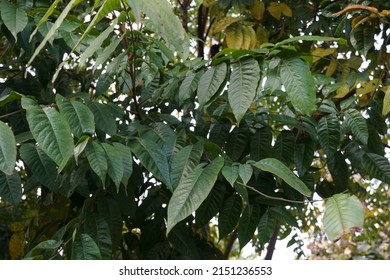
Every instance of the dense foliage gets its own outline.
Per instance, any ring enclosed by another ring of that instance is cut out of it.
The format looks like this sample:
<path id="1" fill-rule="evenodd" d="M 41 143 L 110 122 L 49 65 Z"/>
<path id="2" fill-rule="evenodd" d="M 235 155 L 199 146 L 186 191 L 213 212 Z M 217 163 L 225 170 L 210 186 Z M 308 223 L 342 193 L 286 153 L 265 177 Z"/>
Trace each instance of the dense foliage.
<path id="1" fill-rule="evenodd" d="M 390 5 L 379 1 L 333 1 L 186 0 L 176 1 L 111 0 L 92 1 L 0 0 L 0 259 L 218 259 L 231 257 L 236 239 L 241 249 L 250 241 L 259 253 L 268 245 L 267 258 L 271 258 L 276 239 L 288 237 L 294 227 L 302 231 L 312 230 L 323 210 L 313 205 L 313 200 L 323 200 L 325 207 L 323 221 L 327 238 L 335 242 L 345 234 L 365 229 L 363 201 L 375 197 L 388 206 L 388 184 L 390 180 L 388 120 L 390 106 L 388 33 Z M 298 257 L 302 254 L 302 242 L 294 235 L 289 244 L 295 244 Z M 377 188 L 370 188 L 367 180 L 378 179 Z"/>

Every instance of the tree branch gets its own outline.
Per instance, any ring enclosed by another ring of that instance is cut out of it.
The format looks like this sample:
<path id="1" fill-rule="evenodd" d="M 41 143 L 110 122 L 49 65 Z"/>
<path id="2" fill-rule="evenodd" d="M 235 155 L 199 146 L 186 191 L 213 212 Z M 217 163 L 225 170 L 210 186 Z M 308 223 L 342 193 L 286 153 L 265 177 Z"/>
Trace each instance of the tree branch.
<path id="1" fill-rule="evenodd" d="M 233 245 L 238 236 L 238 228 L 236 228 L 231 235 L 227 245 L 226 248 L 224 255 L 224 259 L 229 259 L 230 254 L 233 247 Z"/>
<path id="2" fill-rule="evenodd" d="M 279 235 L 280 227 L 280 225 L 278 221 L 276 221 L 275 228 L 272 236 L 269 242 L 269 244 L 267 248 L 267 252 L 265 258 L 265 260 L 272 260 L 273 254 L 275 250 L 275 247 L 278 235 Z"/>

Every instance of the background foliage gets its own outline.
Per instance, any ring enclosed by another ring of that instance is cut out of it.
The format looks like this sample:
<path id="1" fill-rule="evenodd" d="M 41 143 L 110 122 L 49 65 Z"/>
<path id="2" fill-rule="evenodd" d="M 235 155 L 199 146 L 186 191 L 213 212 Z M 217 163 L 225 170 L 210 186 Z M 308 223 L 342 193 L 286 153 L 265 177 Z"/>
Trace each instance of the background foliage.
<path id="1" fill-rule="evenodd" d="M 295 228 L 312 236 L 312 256 L 320 258 L 388 258 L 390 165 L 388 160 L 390 95 L 389 80 L 389 4 L 379 1 L 337 1 L 183 0 L 179 1 L 153 0 L 55 1 L 1 0 L 0 9 L 0 259 L 216 259 L 237 257 L 240 249 L 250 242 L 259 254 L 267 248 L 266 258 L 271 259 L 276 239 L 289 238 L 299 258 L 303 255 L 303 243 L 299 236 L 290 234 Z M 341 247 L 323 242 L 324 233 Z"/>

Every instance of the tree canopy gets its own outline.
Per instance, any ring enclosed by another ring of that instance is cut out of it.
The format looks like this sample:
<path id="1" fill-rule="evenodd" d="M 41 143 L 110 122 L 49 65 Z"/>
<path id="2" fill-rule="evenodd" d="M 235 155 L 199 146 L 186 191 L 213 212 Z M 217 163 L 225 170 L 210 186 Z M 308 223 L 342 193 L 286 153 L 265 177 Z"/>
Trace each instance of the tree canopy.
<path id="1" fill-rule="evenodd" d="M 389 114 L 390 110 L 389 33 L 390 4 L 383 1 L 350 1 L 170 0 L 98 0 L 92 1 L 0 0 L 0 259 L 229 259 L 250 242 L 257 252 L 267 251 L 266 259 L 271 259 L 276 240 L 289 237 L 298 257 L 302 257 L 302 239 L 290 233 L 295 229 L 336 241 L 348 234 L 380 228 L 389 237 L 388 211 L 390 174 L 389 153 Z"/>

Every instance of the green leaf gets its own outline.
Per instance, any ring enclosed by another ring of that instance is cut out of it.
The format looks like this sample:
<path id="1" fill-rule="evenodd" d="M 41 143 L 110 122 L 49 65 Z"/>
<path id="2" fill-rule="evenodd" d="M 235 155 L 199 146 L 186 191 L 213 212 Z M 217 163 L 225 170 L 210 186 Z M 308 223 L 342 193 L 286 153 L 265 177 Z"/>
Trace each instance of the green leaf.
<path id="1" fill-rule="evenodd" d="M 193 236 L 193 233 L 191 229 L 185 226 L 185 224 L 179 224 L 179 225 L 173 228 L 168 237 L 169 241 L 180 254 L 185 258 L 192 259 L 192 260 L 196 259 L 200 259 L 199 252 L 198 247 L 197 249 L 197 244 Z"/>
<path id="2" fill-rule="evenodd" d="M 31 34 L 30 37 L 30 41 L 29 39 L 30 43 L 32 39 L 35 35 L 41 25 L 48 22 L 48 19 L 53 13 L 55 11 L 58 4 L 61 0 L 55 0 L 52 4 L 47 10 L 44 15 L 36 25 L 35 29 L 34 30 Z"/>
<path id="3" fill-rule="evenodd" d="M 101 47 L 103 43 L 113 31 L 118 20 L 116 17 L 108 28 L 104 29 L 104 31 L 99 34 L 99 36 L 94 39 L 87 48 L 82 53 L 80 57 L 80 61 L 78 65 L 79 68 L 84 68 L 86 64 L 88 58 L 89 58 Z"/>
<path id="4" fill-rule="evenodd" d="M 184 60 L 188 57 L 189 51 L 189 40 L 183 27 L 178 17 L 172 12 L 172 7 L 168 1 L 164 0 L 145 1 L 133 0 L 127 0 L 127 2 L 132 9 L 135 15 L 136 19 L 140 22 L 142 18 L 145 18 L 141 15 L 144 14 L 147 16 L 153 24 L 153 25 L 156 30 L 157 35 L 161 36 L 167 43 L 168 45 L 172 45 L 179 53 L 182 59 Z"/>
<path id="5" fill-rule="evenodd" d="M 363 144 L 367 145 L 368 141 L 369 134 L 367 125 L 366 120 L 358 110 L 354 109 L 350 109 L 345 112 L 345 121 L 348 126 L 352 131 L 352 132 Z"/>
<path id="6" fill-rule="evenodd" d="M 74 149 L 74 154 L 76 162 L 77 166 L 78 164 L 78 159 L 79 157 L 85 149 L 89 142 L 90 138 L 89 136 L 84 136 L 80 138 Z"/>
<path id="7" fill-rule="evenodd" d="M 120 0 L 105 0 L 99 9 L 96 13 L 96 14 L 93 18 L 85 31 L 73 48 L 72 53 L 76 49 L 81 42 L 89 33 L 96 25 L 98 23 L 109 13 L 113 11 L 118 10 L 121 8 L 121 4 Z"/>
<path id="8" fill-rule="evenodd" d="M 113 143 L 114 148 L 120 151 L 121 155 L 122 155 L 123 165 L 123 172 L 122 181 L 121 181 L 124 186 L 127 187 L 131 176 L 133 172 L 133 163 L 132 154 L 130 148 L 120 143 Z"/>
<path id="9" fill-rule="evenodd" d="M 351 196 L 348 194 L 335 194 L 327 200 L 323 219 L 323 223 L 325 228 L 325 232 L 331 241 L 336 241 L 346 234 L 352 232 L 361 231 L 363 227 L 364 219 L 364 213 L 363 206 L 359 199 L 355 195 Z"/>
<path id="10" fill-rule="evenodd" d="M 297 142 L 295 146 L 294 159 L 295 164 L 299 175 L 302 176 L 308 171 L 312 163 L 314 158 L 315 146 L 315 142 L 309 137 Z"/>
<path id="11" fill-rule="evenodd" d="M 7 175 L 4 173 L 0 171 L 0 196 L 1 200 L 6 201 L 10 203 L 15 206 L 21 202 L 22 198 L 22 190 L 21 179 L 18 172 L 16 171 L 11 175 Z"/>
<path id="12" fill-rule="evenodd" d="M 221 88 L 226 77 L 227 73 L 227 66 L 224 62 L 214 67 L 209 68 L 201 77 L 199 81 L 197 93 L 200 108 L 203 108 Z"/>
<path id="13" fill-rule="evenodd" d="M 225 165 L 222 169 L 222 174 L 232 187 L 234 187 L 234 185 L 239 176 L 239 167 L 236 165 Z"/>
<path id="14" fill-rule="evenodd" d="M 222 207 L 218 217 L 219 240 L 220 240 L 233 231 L 237 224 L 239 220 L 242 210 L 242 198 L 238 195 L 233 195 L 226 199 Z"/>
<path id="15" fill-rule="evenodd" d="M 272 156 L 283 162 L 288 165 L 290 163 L 294 161 L 295 140 L 295 136 L 293 132 L 288 130 L 283 130 L 278 136 L 272 150 Z"/>
<path id="16" fill-rule="evenodd" d="M 296 57 L 283 60 L 280 66 L 280 75 L 282 82 L 286 89 L 287 94 L 293 105 L 304 114 L 310 116 L 315 109 L 316 99 L 316 89 L 313 77 L 310 71 L 307 63 L 300 59 Z"/>
<path id="17" fill-rule="evenodd" d="M 192 95 L 195 91 L 197 89 L 200 78 L 203 74 L 203 71 L 196 72 L 190 71 L 189 71 L 181 84 L 179 90 L 179 103 L 180 105 L 184 104 L 184 102 L 191 98 Z"/>
<path id="18" fill-rule="evenodd" d="M 203 153 L 203 143 L 199 142 L 194 145 L 187 146 L 182 149 L 174 155 L 172 159 L 171 170 L 171 174 L 172 190 L 175 190 L 179 183 L 181 181 L 192 172 L 194 168 L 198 165 L 200 160 Z"/>
<path id="19" fill-rule="evenodd" d="M 17 152 L 16 147 L 16 142 L 15 137 L 10 127 L 1 121 L 0 122 L 0 170 L 8 175 L 12 175 L 15 168 Z"/>
<path id="20" fill-rule="evenodd" d="M 273 233 L 275 229 L 276 220 L 272 215 L 271 217 L 270 212 L 268 209 L 262 216 L 259 223 L 258 230 L 259 243 L 263 246 L 270 240 Z"/>
<path id="21" fill-rule="evenodd" d="M 117 192 L 119 192 L 120 183 L 122 182 L 122 179 L 124 175 L 124 167 L 123 154 L 121 150 L 122 149 L 118 149 L 111 145 L 106 143 L 101 144 L 106 153 L 108 166 L 107 172 L 110 177 L 114 183 L 117 189 Z"/>
<path id="22" fill-rule="evenodd" d="M 256 204 L 250 205 L 248 204 L 245 209 L 244 209 L 241 217 L 239 221 L 238 234 L 238 236 L 240 247 L 241 250 L 252 238 L 256 229 L 257 228 L 260 221 L 261 215 L 261 209 L 260 204 Z"/>
<path id="23" fill-rule="evenodd" d="M 375 40 L 374 35 L 376 34 L 375 27 L 374 25 L 370 24 L 362 24 L 352 30 L 350 34 L 350 41 L 352 46 L 361 54 L 366 57 L 370 49 L 374 47 Z"/>
<path id="24" fill-rule="evenodd" d="M 240 164 L 239 167 L 238 172 L 240 177 L 245 185 L 248 183 L 251 178 L 253 173 L 253 169 L 251 165 L 249 164 Z"/>
<path id="25" fill-rule="evenodd" d="M 168 207 L 167 235 L 175 225 L 187 217 L 197 209 L 207 197 L 216 182 L 218 175 L 224 163 L 224 159 L 218 156 L 212 163 L 205 167 L 203 163 L 199 165 L 189 174 L 180 181 L 171 198 Z"/>
<path id="26" fill-rule="evenodd" d="M 383 102 L 382 115 L 385 116 L 390 112 L 390 87 L 388 87 L 388 89 L 386 91 L 385 96 L 383 100 Z"/>
<path id="27" fill-rule="evenodd" d="M 74 5 L 80 3 L 80 0 L 71 0 L 64 9 L 59 16 L 51 28 L 34 52 L 27 64 L 27 66 L 30 66 L 36 57 L 45 46 L 48 41 L 54 36 L 56 32 L 60 27 L 66 17 Z"/>
<path id="28" fill-rule="evenodd" d="M 256 130 L 255 134 L 251 137 L 250 148 L 250 155 L 252 160 L 258 161 L 269 156 L 271 153 L 271 145 L 273 137 L 272 134 L 272 130 L 271 128 L 267 126 Z"/>
<path id="29" fill-rule="evenodd" d="M 242 157 L 245 152 L 248 145 L 249 136 L 248 129 L 245 127 L 235 127 L 231 133 L 230 133 L 225 147 L 226 153 L 233 161 L 237 161 Z"/>
<path id="30" fill-rule="evenodd" d="M 283 180 L 289 185 L 296 190 L 307 197 L 311 195 L 311 191 L 307 187 L 288 167 L 278 160 L 274 158 L 267 158 L 257 162 L 252 165 L 264 171 L 269 172 L 279 177 Z"/>
<path id="31" fill-rule="evenodd" d="M 298 223 L 297 222 L 297 218 L 288 210 L 283 206 L 280 206 L 276 207 L 271 207 L 269 210 L 269 214 L 276 218 L 278 220 L 284 223 L 286 223 L 290 225 L 295 227 L 299 227 Z"/>
<path id="32" fill-rule="evenodd" d="M 166 156 L 160 147 L 153 141 L 147 138 L 137 138 L 129 142 L 130 148 L 135 155 L 141 162 L 142 165 L 149 171 L 159 180 L 165 184 L 168 188 L 172 188 L 172 185 L 170 177 L 169 166 L 168 160 Z"/>
<path id="33" fill-rule="evenodd" d="M 302 36 L 297 36 L 290 38 L 284 40 L 275 44 L 274 48 L 278 48 L 284 45 L 286 45 L 294 42 L 305 41 L 314 41 L 319 42 L 334 41 L 339 42 L 342 44 L 343 44 L 347 41 L 343 38 L 328 37 L 318 36 L 309 35 L 306 35 Z"/>
<path id="34" fill-rule="evenodd" d="M 341 152 L 336 152 L 333 158 L 329 159 L 328 162 L 328 168 L 331 175 L 334 183 L 339 190 L 346 190 L 348 185 L 350 173 L 348 165 L 344 157 Z"/>
<path id="35" fill-rule="evenodd" d="M 115 118 L 113 116 L 110 110 L 107 106 L 106 104 L 101 104 L 97 102 L 91 102 L 87 103 L 87 105 L 92 112 L 93 113 L 96 125 L 96 128 L 107 134 L 112 136 L 112 135 L 116 134 L 116 130 L 117 130 Z"/>
<path id="36" fill-rule="evenodd" d="M 65 118 L 69 124 L 73 134 L 79 139 L 83 134 L 87 134 L 92 135 L 95 131 L 95 127 L 94 116 L 90 109 L 85 105 L 80 102 L 76 101 L 69 101 L 65 98 L 58 94 L 56 96 L 56 102 L 59 108 L 61 113 Z"/>
<path id="37" fill-rule="evenodd" d="M 229 132 L 231 129 L 231 125 L 230 121 L 224 121 L 220 123 L 215 123 L 212 127 L 209 134 L 209 140 L 213 142 L 215 144 L 222 148 L 225 146 L 226 140 L 227 140 L 229 136 Z"/>
<path id="38" fill-rule="evenodd" d="M 40 256 L 46 251 L 54 251 L 58 249 L 62 244 L 62 240 L 57 241 L 52 239 L 48 240 L 43 241 L 33 248 L 25 255 L 24 259 L 30 259 L 28 260 L 35 259 L 39 259 Z"/>
<path id="39" fill-rule="evenodd" d="M 238 125 L 249 108 L 256 94 L 256 90 L 260 79 L 260 70 L 258 62 L 252 58 L 250 59 L 242 60 L 233 65 L 233 68 L 230 80 L 228 91 L 228 96 L 229 102 L 235 116 Z"/>
<path id="40" fill-rule="evenodd" d="M 89 163 L 92 169 L 98 176 L 101 180 L 104 187 L 105 185 L 105 181 L 108 169 L 108 165 L 106 155 L 104 150 L 102 146 L 97 141 L 93 141 L 88 144 L 85 150 L 85 153 Z"/>
<path id="41" fill-rule="evenodd" d="M 24 95 L 21 94 L 17 92 L 13 91 L 12 91 L 6 95 L 2 96 L 0 99 L 0 107 L 2 107 L 7 104 L 16 100 L 20 100 Z"/>
<path id="42" fill-rule="evenodd" d="M 109 226 L 105 219 L 95 214 L 88 213 L 85 222 L 84 227 L 85 233 L 92 237 L 99 249 L 101 255 L 103 260 L 108 260 L 112 258 L 112 244 L 110 231 Z"/>
<path id="43" fill-rule="evenodd" d="M 91 236 L 87 234 L 83 233 L 81 234 L 77 234 L 75 238 L 74 239 L 72 247 L 72 259 L 75 260 L 98 260 L 102 259 L 99 248 Z"/>
<path id="44" fill-rule="evenodd" d="M 28 22 L 28 18 L 26 13 L 23 8 L 18 7 L 12 3 L 4 0 L 0 3 L 1 9 L 1 18 L 4 24 L 11 33 L 16 40 L 17 40 L 17 34 L 22 31 L 26 26 Z"/>
<path id="45" fill-rule="evenodd" d="M 225 184 L 217 181 L 215 185 L 208 196 L 202 203 L 196 211 L 195 218 L 195 222 L 196 228 L 200 228 L 204 226 L 215 216 L 216 216 L 223 203 L 225 197 L 226 189 Z"/>
<path id="46" fill-rule="evenodd" d="M 382 156 L 376 154 L 370 153 L 365 153 L 362 158 L 362 164 L 363 168 L 370 176 L 378 179 L 388 184 L 390 184 L 390 167 L 389 160 L 386 158 Z"/>
<path id="47" fill-rule="evenodd" d="M 317 130 L 318 136 L 318 140 L 320 144 L 328 158 L 332 158 L 337 150 L 340 142 L 340 123 L 338 118 L 336 114 L 329 114 L 329 115 L 322 117 L 318 123 Z"/>
<path id="48" fill-rule="evenodd" d="M 22 98 L 22 107 L 26 110 L 28 123 L 31 131 L 35 139 L 44 152 L 51 158 L 53 159 L 58 166 L 60 166 L 69 160 L 73 154 L 74 145 L 70 127 L 64 118 L 53 108 L 46 107 L 42 109 L 41 107 L 35 104 L 35 102 L 27 98 Z"/>
<path id="49" fill-rule="evenodd" d="M 57 169 L 54 161 L 45 154 L 40 147 L 35 145 L 31 143 L 26 143 L 21 146 L 19 150 L 21 158 L 22 158 L 26 166 L 32 173 L 35 178 L 41 183 L 52 191 L 58 191 L 59 182 L 57 179 Z"/>

